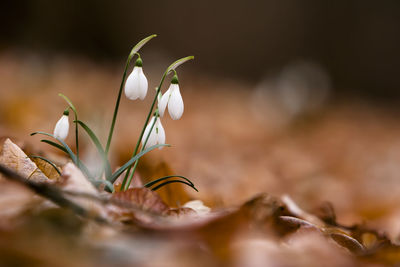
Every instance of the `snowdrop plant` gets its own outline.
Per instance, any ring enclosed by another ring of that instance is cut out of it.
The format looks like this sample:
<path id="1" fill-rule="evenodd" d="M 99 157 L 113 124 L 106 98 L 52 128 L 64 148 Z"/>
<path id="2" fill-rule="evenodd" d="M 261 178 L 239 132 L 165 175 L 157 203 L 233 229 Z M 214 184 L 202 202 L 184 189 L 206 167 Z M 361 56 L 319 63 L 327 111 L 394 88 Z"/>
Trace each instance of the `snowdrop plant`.
<path id="1" fill-rule="evenodd" d="M 94 185 L 103 185 L 109 191 L 114 191 L 114 183 L 124 172 L 125 174 L 120 190 L 127 190 L 132 180 L 134 173 L 139 162 L 140 157 L 156 148 L 161 148 L 169 145 L 165 143 L 165 131 L 161 123 L 160 115 L 162 116 L 167 106 L 171 118 L 175 120 L 180 118 L 183 113 L 183 101 L 180 94 L 176 69 L 180 65 L 194 58 L 193 56 L 184 57 L 174 62 L 166 69 L 156 90 L 151 106 L 131 157 L 128 161 L 114 172 L 112 172 L 108 156 L 118 113 L 123 90 L 126 97 L 131 100 L 141 99 L 142 100 L 146 97 L 148 89 L 148 81 L 143 71 L 143 62 L 138 51 L 149 41 L 157 35 L 151 35 L 137 43 L 132 49 L 128 57 L 125 67 L 117 98 L 106 144 L 103 146 L 97 136 L 88 125 L 78 119 L 78 115 L 77 110 L 69 98 L 62 94 L 58 94 L 67 102 L 68 107 L 64 112 L 62 117 L 57 123 L 53 134 L 42 132 L 35 132 L 30 135 L 38 134 L 54 138 L 57 142 L 46 139 L 40 140 L 68 154 L 72 161 Z M 102 162 L 102 168 L 97 175 L 90 172 L 84 163 L 79 159 L 79 151 L 78 128 L 80 127 L 85 131 L 95 146 Z M 197 190 L 192 182 L 184 176 L 175 175 L 162 177 L 146 184 L 145 186 L 154 190 L 171 183 L 183 183 Z M 74 111 L 75 137 L 75 154 L 65 141 L 68 135 L 69 127 L 68 115 L 70 110 Z M 161 94 L 161 89 L 165 79 L 170 73 L 174 74 L 170 86 L 164 95 Z M 127 75 L 130 63 L 134 56 L 138 56 L 132 71 L 127 78 Z M 42 158 L 46 161 L 56 168 L 54 164 L 50 160 Z M 158 99 L 159 101 L 156 109 L 156 103 Z"/>

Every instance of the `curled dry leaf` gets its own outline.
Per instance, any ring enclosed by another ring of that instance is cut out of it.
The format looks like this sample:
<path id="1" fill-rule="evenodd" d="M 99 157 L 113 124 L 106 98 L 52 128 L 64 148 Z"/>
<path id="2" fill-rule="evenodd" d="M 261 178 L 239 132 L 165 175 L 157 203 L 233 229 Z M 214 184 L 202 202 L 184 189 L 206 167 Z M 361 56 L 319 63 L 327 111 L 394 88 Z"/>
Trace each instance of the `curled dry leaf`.
<path id="1" fill-rule="evenodd" d="M 0 155 L 0 163 L 13 170 L 14 170 L 23 176 L 34 181 L 41 182 L 45 182 L 49 180 L 44 174 L 28 156 L 15 144 L 8 138 L 4 142 Z"/>
<path id="2" fill-rule="evenodd" d="M 32 158 L 32 160 L 41 171 L 45 174 L 47 178 L 57 181 L 60 177 L 60 175 L 53 166 L 44 160 L 39 158 Z"/>
<path id="3" fill-rule="evenodd" d="M 146 188 L 133 188 L 126 191 L 113 193 L 112 200 L 116 200 L 122 204 L 132 205 L 133 206 L 138 207 L 145 211 L 149 211 L 156 214 L 164 215 L 169 211 L 169 207 L 166 205 L 158 194 L 151 190 Z"/>
<path id="4" fill-rule="evenodd" d="M 338 232 L 333 232 L 335 233 L 330 233 L 330 237 L 340 245 L 343 247 L 347 248 L 347 249 L 356 254 L 360 254 L 364 252 L 365 250 L 363 245 L 354 238 L 346 234 Z"/>
<path id="5" fill-rule="evenodd" d="M 279 218 L 281 219 L 283 223 L 286 223 L 288 227 L 292 227 L 295 229 L 302 227 L 304 228 L 308 228 L 319 229 L 317 226 L 309 222 L 302 219 L 291 216 L 280 216 Z"/>
<path id="6" fill-rule="evenodd" d="M 291 214 L 304 220 L 311 223 L 312 224 L 323 228 L 324 224 L 318 217 L 306 212 L 299 207 L 288 195 L 283 195 L 281 198 L 282 201 L 286 206 L 288 210 Z"/>

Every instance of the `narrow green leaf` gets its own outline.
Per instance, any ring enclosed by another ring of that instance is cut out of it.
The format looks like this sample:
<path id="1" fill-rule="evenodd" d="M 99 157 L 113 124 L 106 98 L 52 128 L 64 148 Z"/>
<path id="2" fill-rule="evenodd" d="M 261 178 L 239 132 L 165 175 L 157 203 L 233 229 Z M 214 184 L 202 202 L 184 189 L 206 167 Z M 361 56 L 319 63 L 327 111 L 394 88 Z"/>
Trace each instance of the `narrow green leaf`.
<path id="1" fill-rule="evenodd" d="M 138 159 L 148 152 L 156 148 L 164 146 L 171 146 L 168 144 L 157 144 L 159 145 L 154 145 L 143 150 L 139 153 L 133 157 L 115 172 L 112 175 L 109 180 L 112 183 L 114 183 L 117 178 L 131 165 Z"/>
<path id="2" fill-rule="evenodd" d="M 79 121 L 76 121 L 87 133 L 96 147 L 101 157 L 103 162 L 103 166 L 105 170 L 105 172 L 107 179 L 112 176 L 110 164 L 107 158 L 107 156 L 99 140 L 92 130 L 84 123 L 82 121 L 78 120 Z"/>
<path id="3" fill-rule="evenodd" d="M 160 178 L 155 180 L 148 183 L 144 185 L 144 187 L 148 187 L 147 188 L 152 186 L 159 182 L 163 181 L 167 179 L 175 177 L 184 179 L 189 183 L 194 186 L 194 184 L 187 178 L 183 176 L 177 175 L 171 175 L 169 176 L 162 177 Z"/>
<path id="4" fill-rule="evenodd" d="M 44 139 L 40 140 L 40 141 L 48 144 L 59 149 L 68 154 L 68 151 L 62 146 L 52 141 L 45 139 Z"/>
<path id="5" fill-rule="evenodd" d="M 178 60 L 173 63 L 168 67 L 166 72 L 167 74 L 174 70 L 179 66 L 184 63 L 190 60 L 194 59 L 194 56 L 188 56 L 183 58 L 182 58 Z"/>
<path id="6" fill-rule="evenodd" d="M 62 144 L 65 149 L 66 149 L 68 154 L 74 163 L 78 166 L 78 162 L 77 161 L 76 156 L 69 147 L 64 141 L 58 138 L 51 134 L 39 131 L 31 134 L 31 136 L 38 134 L 40 134 L 44 135 L 49 136 L 55 139 Z"/>
<path id="7" fill-rule="evenodd" d="M 167 181 L 151 189 L 152 190 L 154 191 L 168 184 L 175 183 L 182 183 L 187 185 L 192 188 L 197 192 L 199 191 L 192 185 L 191 184 L 181 180 L 169 180 L 171 181 Z"/>
<path id="8" fill-rule="evenodd" d="M 151 35 L 145 38 L 136 44 L 132 49 L 130 55 L 131 57 L 136 53 L 149 41 L 153 38 L 157 36 L 158 35 L 155 34 Z"/>
<path id="9" fill-rule="evenodd" d="M 61 172 L 60 171 L 54 163 L 48 159 L 41 156 L 31 155 L 28 157 L 33 158 L 38 158 L 48 163 L 56 170 L 59 175 L 61 175 Z"/>
<path id="10" fill-rule="evenodd" d="M 62 146 L 51 141 L 47 140 L 41 140 L 41 141 L 49 144 L 66 152 L 69 156 L 75 165 L 82 170 L 86 177 L 91 177 L 90 173 L 87 167 L 79 160 L 66 143 L 62 140 L 58 138 L 51 134 L 39 131 L 29 134 L 32 136 L 38 134 L 49 136 L 55 139 L 62 144 Z"/>

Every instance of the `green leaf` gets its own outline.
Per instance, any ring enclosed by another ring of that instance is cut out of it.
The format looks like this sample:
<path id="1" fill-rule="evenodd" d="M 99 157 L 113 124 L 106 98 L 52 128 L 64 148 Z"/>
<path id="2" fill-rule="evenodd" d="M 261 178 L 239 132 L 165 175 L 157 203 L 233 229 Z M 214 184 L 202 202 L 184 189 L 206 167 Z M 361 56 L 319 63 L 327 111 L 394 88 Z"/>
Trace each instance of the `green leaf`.
<path id="1" fill-rule="evenodd" d="M 139 42 L 133 47 L 131 51 L 130 56 L 131 57 L 136 53 L 149 41 L 153 38 L 157 36 L 158 35 L 154 34 L 152 35 L 151 35 L 145 38 Z"/>
<path id="2" fill-rule="evenodd" d="M 41 141 L 49 144 L 66 152 L 69 156 L 75 165 L 82 170 L 82 171 L 88 178 L 91 177 L 90 173 L 87 167 L 79 160 L 66 143 L 62 140 L 58 138 L 51 134 L 39 131 L 29 134 L 32 136 L 38 134 L 49 136 L 55 139 L 62 144 L 62 146 L 51 141 L 47 140 L 41 140 Z"/>
<path id="3" fill-rule="evenodd" d="M 65 149 L 70 157 L 74 163 L 78 166 L 78 162 L 77 161 L 76 156 L 69 147 L 64 141 L 58 138 L 51 134 L 39 131 L 37 132 L 31 133 L 31 136 L 38 134 L 40 134 L 52 137 L 62 144 Z"/>
<path id="4" fill-rule="evenodd" d="M 179 66 L 184 63 L 190 60 L 193 60 L 194 58 L 194 56 L 189 56 L 182 58 L 178 60 L 173 63 L 168 67 L 166 72 L 167 74 L 174 70 Z"/>
<path id="5" fill-rule="evenodd" d="M 167 181 L 151 189 L 152 190 L 154 191 L 168 184 L 175 183 L 182 183 L 187 185 L 194 189 L 197 193 L 199 191 L 191 184 L 187 182 L 180 180 L 169 180 L 171 181 Z"/>
<path id="6" fill-rule="evenodd" d="M 43 157 L 34 155 L 31 155 L 28 157 L 33 158 L 38 158 L 48 163 L 56 170 L 59 175 L 61 175 L 61 172 L 60 171 L 54 163 L 48 159 Z"/>
<path id="7" fill-rule="evenodd" d="M 131 165 L 137 160 L 145 154 L 150 151 L 156 148 L 164 146 L 171 146 L 168 144 L 157 144 L 159 145 L 154 145 L 143 150 L 139 153 L 133 157 L 121 167 L 113 174 L 112 175 L 109 180 L 112 183 L 114 183 L 117 178 Z"/>
<path id="8" fill-rule="evenodd" d="M 193 186 L 195 185 L 187 178 L 183 176 L 177 175 L 171 175 L 169 176 L 162 177 L 160 178 L 155 180 L 148 183 L 144 185 L 144 187 L 148 187 L 147 188 L 152 186 L 159 182 L 163 181 L 167 179 L 175 177 L 184 179 Z"/>
<path id="9" fill-rule="evenodd" d="M 81 120 L 75 121 L 81 125 L 81 126 L 87 133 L 96 147 L 102 159 L 103 163 L 103 167 L 105 168 L 105 172 L 107 179 L 112 176 L 110 164 L 107 158 L 107 156 L 99 140 L 92 130 L 84 123 Z"/>
<path id="10" fill-rule="evenodd" d="M 40 140 L 40 141 L 48 144 L 59 149 L 68 154 L 68 152 L 63 146 L 56 143 L 52 141 L 45 139 L 44 139 Z"/>

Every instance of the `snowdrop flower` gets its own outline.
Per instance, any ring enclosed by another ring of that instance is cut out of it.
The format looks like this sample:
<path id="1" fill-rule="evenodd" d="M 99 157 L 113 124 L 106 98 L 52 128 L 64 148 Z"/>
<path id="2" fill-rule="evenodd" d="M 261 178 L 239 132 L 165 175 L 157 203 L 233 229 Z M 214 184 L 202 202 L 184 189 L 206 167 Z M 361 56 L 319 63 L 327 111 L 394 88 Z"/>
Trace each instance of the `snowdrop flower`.
<path id="1" fill-rule="evenodd" d="M 68 119 L 69 113 L 68 109 L 66 109 L 63 114 L 62 116 L 56 124 L 53 135 L 57 138 L 62 139 L 60 140 L 65 140 L 68 135 L 69 127 L 69 121 Z"/>
<path id="2" fill-rule="evenodd" d="M 163 116 L 168 103 L 168 110 L 170 115 L 173 120 L 176 120 L 180 119 L 183 113 L 184 109 L 184 105 L 182 97 L 180 93 L 178 78 L 176 74 L 175 74 L 171 82 L 171 84 L 167 91 L 165 93 L 161 98 L 161 99 L 158 103 L 158 107 L 160 116 Z"/>
<path id="3" fill-rule="evenodd" d="M 139 57 L 136 61 L 135 66 L 132 72 L 128 77 L 125 84 L 125 89 L 124 89 L 126 97 L 130 99 L 131 100 L 135 100 L 139 97 L 142 101 L 144 99 L 147 93 L 148 87 L 148 82 L 146 77 L 143 72 L 142 65 L 142 61 Z"/>
<path id="4" fill-rule="evenodd" d="M 161 123 L 161 121 L 159 117 L 153 116 L 153 117 L 149 123 L 146 127 L 141 141 L 143 146 L 145 142 L 152 126 L 154 122 L 155 119 L 156 121 L 150 135 L 146 144 L 143 149 L 145 149 L 154 145 L 159 144 L 165 144 L 165 131 Z M 160 149 L 162 148 L 161 146 Z"/>

